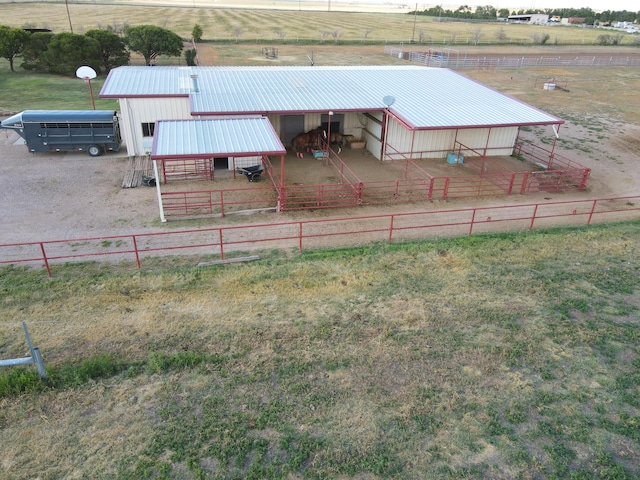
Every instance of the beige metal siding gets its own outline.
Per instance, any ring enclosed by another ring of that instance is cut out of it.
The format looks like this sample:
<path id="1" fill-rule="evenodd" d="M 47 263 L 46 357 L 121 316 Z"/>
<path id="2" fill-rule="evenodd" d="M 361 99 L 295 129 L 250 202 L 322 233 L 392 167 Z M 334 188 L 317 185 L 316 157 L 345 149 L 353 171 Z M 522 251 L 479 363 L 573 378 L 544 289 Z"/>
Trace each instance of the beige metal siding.
<path id="1" fill-rule="evenodd" d="M 389 119 L 387 141 L 392 148 L 387 150 L 387 159 L 400 159 L 405 158 L 413 151 L 412 158 L 442 158 L 446 157 L 447 153 L 453 149 L 456 135 L 456 129 L 440 130 L 426 130 L 412 132 L 407 130 L 393 119 Z M 395 149 L 398 153 L 394 152 Z"/>
<path id="2" fill-rule="evenodd" d="M 511 155 L 518 131 L 518 127 L 505 127 L 503 128 L 487 128 L 458 130 L 457 141 L 483 155 L 486 146 L 486 156 L 507 155 Z M 473 152 L 467 152 L 466 156 L 478 156 Z"/>
<path id="3" fill-rule="evenodd" d="M 169 97 L 167 98 L 129 98 L 120 100 L 121 115 L 123 124 L 122 131 L 127 150 L 128 156 L 145 155 L 151 151 L 152 143 L 152 137 L 142 137 L 142 123 L 155 123 L 160 120 L 192 119 L 188 97 Z"/>
<path id="4" fill-rule="evenodd" d="M 388 124 L 387 143 L 391 148 L 387 148 L 386 159 L 399 159 L 406 158 L 412 150 L 414 152 L 411 158 L 445 158 L 448 153 L 458 149 L 457 141 L 472 150 L 461 152 L 468 156 L 475 156 L 477 152 L 483 155 L 486 146 L 486 155 L 490 156 L 503 155 L 511 155 L 518 132 L 518 127 L 486 128 L 465 129 L 425 130 L 412 132 L 406 129 L 392 118 Z"/>

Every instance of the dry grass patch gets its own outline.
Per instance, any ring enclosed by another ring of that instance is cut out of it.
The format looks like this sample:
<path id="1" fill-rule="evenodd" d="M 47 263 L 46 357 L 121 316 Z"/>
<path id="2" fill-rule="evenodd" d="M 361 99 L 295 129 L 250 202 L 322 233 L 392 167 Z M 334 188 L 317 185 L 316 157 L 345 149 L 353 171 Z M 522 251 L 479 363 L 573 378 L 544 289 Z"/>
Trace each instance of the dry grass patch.
<path id="1" fill-rule="evenodd" d="M 463 71 L 462 73 L 508 94 L 512 94 L 525 102 L 536 106 L 563 119 L 572 120 L 596 133 L 599 128 L 606 133 L 611 129 L 624 123 L 636 125 L 640 123 L 640 115 L 632 106 L 639 102 L 640 69 L 634 68 L 579 68 L 567 70 L 549 69 L 524 69 L 523 70 Z M 560 86 L 566 84 L 569 92 L 557 90 L 549 91 L 543 89 L 543 83 L 553 78 Z"/>
<path id="2" fill-rule="evenodd" d="M 525 475 L 593 477 L 614 471 L 621 478 L 637 477 L 640 454 L 634 447 L 640 415 L 638 399 L 640 357 L 637 291 L 640 284 L 636 223 L 585 230 L 542 231 L 526 235 L 502 235 L 313 252 L 285 259 L 273 258 L 250 264 L 126 274 L 73 269 L 49 280 L 39 273 L 5 268 L 0 281 L 2 318 L 28 322 L 55 380 L 43 393 L 4 394 L 0 419 L 0 454 L 5 478 L 27 478 L 36 471 L 44 478 L 91 475 L 101 478 L 285 478 L 308 476 L 323 478 L 512 478 Z M 69 376 L 82 362 L 110 352 L 121 366 L 100 378 Z M 0 356 L 25 349 L 18 327 L 3 325 Z M 32 457 L 30 449 L 47 450 L 47 455 Z"/>

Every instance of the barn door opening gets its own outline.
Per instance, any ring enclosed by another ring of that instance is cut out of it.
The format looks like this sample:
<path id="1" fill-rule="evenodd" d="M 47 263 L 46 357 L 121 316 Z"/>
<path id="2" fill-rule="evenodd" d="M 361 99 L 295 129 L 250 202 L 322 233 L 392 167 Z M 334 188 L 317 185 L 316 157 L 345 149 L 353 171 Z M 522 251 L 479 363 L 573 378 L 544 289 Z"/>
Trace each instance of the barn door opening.
<path id="1" fill-rule="evenodd" d="M 299 134 L 304 132 L 304 115 L 283 115 L 281 118 L 281 140 L 285 146 L 290 146 L 292 139 Z"/>
<path id="2" fill-rule="evenodd" d="M 228 157 L 223 157 L 219 158 L 214 158 L 214 170 L 228 170 L 230 169 Z"/>
<path id="3" fill-rule="evenodd" d="M 344 115 L 342 114 L 335 114 L 331 116 L 331 126 L 330 131 L 333 132 L 343 133 Z M 321 127 L 326 131 L 328 131 L 329 121 L 329 115 L 323 114 L 321 117 Z"/>

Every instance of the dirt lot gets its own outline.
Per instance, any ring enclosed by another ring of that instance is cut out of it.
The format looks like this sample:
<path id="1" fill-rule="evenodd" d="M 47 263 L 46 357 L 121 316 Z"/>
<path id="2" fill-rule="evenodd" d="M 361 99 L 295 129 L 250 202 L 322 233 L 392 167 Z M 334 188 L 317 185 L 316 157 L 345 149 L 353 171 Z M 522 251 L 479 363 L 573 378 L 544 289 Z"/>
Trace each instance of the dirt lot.
<path id="1" fill-rule="evenodd" d="M 96 237 L 171 229 L 271 221 L 280 222 L 310 217 L 334 218 L 343 216 L 494 205 L 640 195 L 640 116 L 637 111 L 638 69 L 623 69 L 613 72 L 601 68 L 592 70 L 582 69 L 463 71 L 463 74 L 565 119 L 556 148 L 558 152 L 593 170 L 586 192 L 481 198 L 398 205 L 391 207 L 362 207 L 348 211 L 329 210 L 280 214 L 272 213 L 250 216 L 230 216 L 193 222 L 175 221 L 161 223 L 155 189 L 146 187 L 122 189 L 122 183 L 128 163 L 125 152 L 94 158 L 82 153 L 30 154 L 14 132 L 0 129 L 0 244 L 19 242 Z M 337 173 L 308 156 L 301 160 L 290 154 L 286 158 L 287 183 L 333 183 L 337 178 Z M 334 64 L 393 63 L 388 56 L 380 55 L 381 46 L 353 49 L 317 49 L 317 58 Z M 363 150 L 346 151 L 344 157 L 364 180 L 388 179 L 391 172 Z M 188 185 L 172 184 L 164 188 L 175 190 L 246 188 L 252 185 L 243 176 L 233 180 L 230 174 L 217 171 L 215 181 Z M 548 149 L 555 137 L 550 127 L 523 129 L 522 136 Z M 308 53 L 306 48 L 285 46 L 277 64 L 301 64 Z M 534 86 L 538 80 L 551 76 L 568 83 L 571 92 L 548 92 Z M 261 52 L 257 46 L 247 46 L 247 51 L 236 47 L 231 53 L 242 56 L 226 58 L 229 63 L 240 64 L 249 56 Z M 199 52 L 206 64 L 221 64 L 219 45 Z M 256 185 L 265 187 L 266 179 Z M 449 168 L 444 163 L 437 168 Z"/>
<path id="2" fill-rule="evenodd" d="M 129 161 L 120 153 L 94 158 L 82 153 L 30 154 L 14 132 L 0 131 L 0 227 L 0 243 L 7 243 L 94 237 L 191 227 L 193 223 L 173 221 L 164 224 L 160 222 L 155 189 L 146 187 L 122 189 L 122 182 Z M 461 208 L 477 205 L 516 204 L 550 201 L 634 195 L 640 195 L 640 165 L 638 153 L 640 146 L 640 126 L 612 124 L 607 134 L 594 145 L 591 132 L 569 123 L 561 128 L 562 137 L 568 145 L 578 145 L 590 142 L 589 154 L 578 150 L 558 151 L 592 169 L 588 189 L 584 192 L 484 198 L 429 202 L 388 207 L 362 207 L 348 212 L 333 210 L 285 214 L 268 213 L 254 216 L 231 216 L 198 221 L 198 226 L 274 221 L 278 222 L 309 217 L 332 217 L 406 211 Z M 291 169 L 290 175 L 300 174 L 299 180 L 290 179 L 291 183 L 325 182 L 337 174 L 308 155 L 302 160 L 289 153 L 285 160 Z M 369 181 L 389 175 L 388 169 L 363 150 L 345 151 L 345 160 L 361 171 L 366 168 Z M 249 184 L 243 176 L 232 180 L 228 174 L 219 176 L 202 187 L 213 189 L 231 186 L 238 188 L 266 184 L 266 178 L 261 184 Z M 194 185 L 187 188 L 178 182 L 165 187 L 172 190 L 193 189 Z M 530 132 L 525 135 L 543 134 L 548 140 L 552 132 L 546 131 Z"/>

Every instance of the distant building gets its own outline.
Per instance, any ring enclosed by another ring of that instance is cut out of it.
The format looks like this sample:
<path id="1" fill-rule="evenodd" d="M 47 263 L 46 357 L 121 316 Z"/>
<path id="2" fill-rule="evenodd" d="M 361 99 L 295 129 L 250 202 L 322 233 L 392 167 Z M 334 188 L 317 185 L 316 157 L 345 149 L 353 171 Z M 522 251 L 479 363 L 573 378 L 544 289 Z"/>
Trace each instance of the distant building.
<path id="1" fill-rule="evenodd" d="M 549 22 L 549 15 L 543 14 L 524 14 L 520 15 L 510 15 L 507 19 L 508 22 L 517 23 L 542 24 L 545 24 Z"/>

